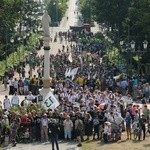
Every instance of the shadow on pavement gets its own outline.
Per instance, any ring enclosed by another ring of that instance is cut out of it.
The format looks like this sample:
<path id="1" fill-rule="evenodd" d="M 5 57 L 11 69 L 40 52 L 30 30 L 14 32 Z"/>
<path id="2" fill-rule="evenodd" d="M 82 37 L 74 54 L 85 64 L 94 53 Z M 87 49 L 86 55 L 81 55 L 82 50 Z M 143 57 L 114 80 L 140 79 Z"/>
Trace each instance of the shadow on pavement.
<path id="1" fill-rule="evenodd" d="M 144 147 L 150 147 L 150 144 L 143 144 Z"/>

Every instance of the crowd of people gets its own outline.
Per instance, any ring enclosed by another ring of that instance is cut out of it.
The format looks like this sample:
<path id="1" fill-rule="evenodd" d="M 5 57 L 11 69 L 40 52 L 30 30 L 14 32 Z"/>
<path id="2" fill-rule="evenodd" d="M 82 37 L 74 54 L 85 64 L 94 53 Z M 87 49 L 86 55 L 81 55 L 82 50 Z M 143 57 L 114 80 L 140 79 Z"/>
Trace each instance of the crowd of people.
<path id="1" fill-rule="evenodd" d="M 90 50 L 96 45 L 95 50 L 89 52 L 84 45 L 86 43 L 76 43 L 72 41 L 73 39 L 76 41 L 75 37 L 80 35 L 68 33 L 59 34 L 59 36 L 55 36 L 54 41 L 60 39 L 63 41 L 70 39 L 67 46 L 63 45 L 61 51 L 60 49 L 56 55 L 50 55 L 50 63 L 51 61 L 50 70 L 51 80 L 50 85 L 53 90 L 54 88 L 54 94 L 60 104 L 54 111 L 50 109 L 46 110 L 41 106 L 42 102 L 37 102 L 35 97 L 39 94 L 39 90 L 43 85 L 43 69 L 44 65 L 43 61 L 43 57 L 40 58 L 40 62 L 37 67 L 38 76 L 35 75 L 27 77 L 22 76 L 18 79 L 10 77 L 6 82 L 6 85 L 9 86 L 9 96 L 6 95 L 1 105 L 0 124 L 1 143 L 7 143 L 8 139 L 13 142 L 13 146 L 15 146 L 17 142 L 47 141 L 51 138 L 53 150 L 54 148 L 54 143 L 56 143 L 57 150 L 59 150 L 57 139 L 68 140 L 78 139 L 78 146 L 82 146 L 82 141 L 89 140 L 91 135 L 93 140 L 101 140 L 107 143 L 111 141 L 116 141 L 122 138 L 122 132 L 126 130 L 127 134 L 127 140 L 135 138 L 131 136 L 132 130 L 140 129 L 140 134 L 143 130 L 143 136 L 139 135 L 138 140 L 145 139 L 146 133 L 146 125 L 150 123 L 149 119 L 150 111 L 148 106 L 150 95 L 150 86 L 148 82 L 135 76 L 130 78 L 123 74 L 121 72 L 115 65 L 108 63 L 108 60 L 103 60 L 99 58 L 103 57 L 99 51 L 105 52 L 104 44 L 101 38 L 101 45 L 98 49 L 96 44 L 88 45 Z M 18 95 L 25 95 L 25 99 L 21 102 Z M 135 102 L 139 102 L 143 104 L 142 110 Z M 75 74 L 70 73 L 74 68 L 78 68 Z M 94 38 L 94 34 L 91 34 L 87 39 Z M 72 60 L 68 59 L 71 52 Z M 80 50 L 82 46 L 82 52 Z"/>

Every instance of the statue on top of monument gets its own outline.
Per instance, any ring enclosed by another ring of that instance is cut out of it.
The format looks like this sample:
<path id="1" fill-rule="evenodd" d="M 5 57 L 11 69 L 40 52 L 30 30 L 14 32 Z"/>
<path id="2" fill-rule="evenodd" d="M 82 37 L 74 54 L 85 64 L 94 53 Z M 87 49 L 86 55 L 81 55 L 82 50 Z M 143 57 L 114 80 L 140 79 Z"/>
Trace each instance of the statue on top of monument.
<path id="1" fill-rule="evenodd" d="M 44 32 L 44 36 L 48 36 L 49 38 L 50 34 L 49 25 L 51 21 L 51 19 L 49 15 L 48 14 L 47 9 L 44 13 L 44 15 L 42 17 L 41 24 L 42 22 L 42 27 Z"/>

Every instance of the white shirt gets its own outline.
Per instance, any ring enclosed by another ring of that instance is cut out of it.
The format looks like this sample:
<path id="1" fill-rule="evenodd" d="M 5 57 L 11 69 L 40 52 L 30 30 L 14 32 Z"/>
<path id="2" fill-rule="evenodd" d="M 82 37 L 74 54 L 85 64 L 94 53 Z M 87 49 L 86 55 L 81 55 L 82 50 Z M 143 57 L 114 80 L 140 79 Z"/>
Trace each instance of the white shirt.
<path id="1" fill-rule="evenodd" d="M 115 114 L 114 118 L 116 123 L 119 125 L 122 123 L 123 119 L 121 116 L 116 116 Z"/>
<path id="2" fill-rule="evenodd" d="M 16 81 L 18 80 L 14 81 L 14 88 L 18 88 L 18 81 Z"/>
<path id="3" fill-rule="evenodd" d="M 31 94 L 32 95 L 27 95 L 27 100 L 33 100 L 35 97 Z"/>
<path id="4" fill-rule="evenodd" d="M 42 126 L 44 126 L 48 127 L 48 119 L 46 118 L 42 118 L 41 122 Z"/>
<path id="5" fill-rule="evenodd" d="M 64 120 L 63 125 L 64 125 L 64 129 L 68 131 L 71 131 L 73 126 L 73 124 L 71 120 L 69 119 L 70 120 L 66 120 L 68 119 Z"/>
<path id="6" fill-rule="evenodd" d="M 8 110 L 11 106 L 10 100 L 7 98 L 8 99 L 4 99 L 4 109 Z"/>
<path id="7" fill-rule="evenodd" d="M 18 95 L 14 95 L 13 94 L 11 103 L 15 105 L 19 105 L 19 99 Z"/>
<path id="8" fill-rule="evenodd" d="M 109 129 L 108 126 L 105 125 L 104 130 L 104 134 L 108 134 L 109 133 Z"/>

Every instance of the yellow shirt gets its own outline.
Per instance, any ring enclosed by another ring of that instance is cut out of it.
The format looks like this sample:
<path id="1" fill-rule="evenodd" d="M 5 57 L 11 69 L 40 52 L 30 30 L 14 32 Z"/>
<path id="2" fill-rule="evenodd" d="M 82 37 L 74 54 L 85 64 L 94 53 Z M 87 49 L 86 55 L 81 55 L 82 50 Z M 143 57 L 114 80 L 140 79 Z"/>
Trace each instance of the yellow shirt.
<path id="1" fill-rule="evenodd" d="M 84 78 L 82 77 L 78 77 L 77 81 L 80 86 L 83 86 L 84 82 Z"/>

